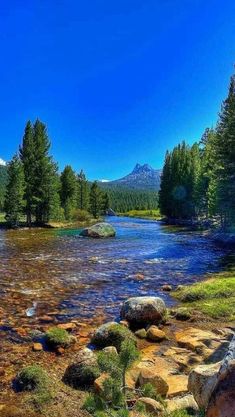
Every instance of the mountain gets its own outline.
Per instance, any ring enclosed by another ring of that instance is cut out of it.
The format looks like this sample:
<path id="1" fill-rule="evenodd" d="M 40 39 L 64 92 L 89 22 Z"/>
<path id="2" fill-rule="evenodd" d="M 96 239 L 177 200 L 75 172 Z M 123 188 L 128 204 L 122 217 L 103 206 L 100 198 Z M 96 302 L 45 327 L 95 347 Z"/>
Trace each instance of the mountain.
<path id="1" fill-rule="evenodd" d="M 160 179 L 162 170 L 158 169 L 154 169 L 148 164 L 141 165 L 137 163 L 132 172 L 122 178 L 115 180 L 107 182 L 102 181 L 100 184 L 103 188 L 114 188 L 119 187 L 127 189 L 144 190 L 158 191 L 160 187 Z"/>

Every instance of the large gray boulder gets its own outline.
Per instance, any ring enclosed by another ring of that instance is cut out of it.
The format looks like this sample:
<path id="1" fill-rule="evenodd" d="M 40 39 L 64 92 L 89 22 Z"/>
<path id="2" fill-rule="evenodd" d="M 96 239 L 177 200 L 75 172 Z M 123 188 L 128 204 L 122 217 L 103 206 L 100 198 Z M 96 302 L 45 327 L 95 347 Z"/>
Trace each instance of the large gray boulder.
<path id="1" fill-rule="evenodd" d="M 164 301 L 158 297 L 153 297 L 143 296 L 141 297 L 133 297 L 126 300 L 123 304 L 121 310 L 121 318 L 124 319 L 133 324 L 145 324 L 143 325 L 152 324 L 157 324 L 161 322 L 164 318 L 166 314 L 166 307 Z"/>
<path id="2" fill-rule="evenodd" d="M 217 381 L 210 399 L 206 412 L 206 417 L 230 417 L 235 416 L 235 335 L 234 335 L 229 347 L 229 349 L 223 361 L 218 373 L 217 377 Z"/>
<path id="3" fill-rule="evenodd" d="M 108 223 L 102 222 L 103 223 L 98 223 L 90 227 L 83 229 L 80 234 L 82 236 L 96 238 L 101 238 L 114 237 L 116 233 L 115 228 L 114 230 L 113 226 Z"/>
<path id="4" fill-rule="evenodd" d="M 188 386 L 189 391 L 192 393 L 199 407 L 200 408 L 205 409 L 207 406 L 217 381 L 218 373 L 221 365 L 220 361 L 219 363 L 207 365 L 200 365 L 195 368 L 191 371 L 189 375 Z"/>

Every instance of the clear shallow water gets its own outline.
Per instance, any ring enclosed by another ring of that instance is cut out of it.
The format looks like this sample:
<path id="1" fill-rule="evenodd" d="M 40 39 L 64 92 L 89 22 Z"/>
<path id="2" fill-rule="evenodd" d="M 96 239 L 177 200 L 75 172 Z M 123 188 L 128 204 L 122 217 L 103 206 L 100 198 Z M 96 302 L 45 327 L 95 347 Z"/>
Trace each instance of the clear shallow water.
<path id="1" fill-rule="evenodd" d="M 129 296 L 146 295 L 158 295 L 164 298 L 169 306 L 174 303 L 169 294 L 161 293 L 161 286 L 165 283 L 176 285 L 190 283 L 200 279 L 206 273 L 220 270 L 223 257 L 227 253 L 217 247 L 201 233 L 182 231 L 180 232 L 156 222 L 138 219 L 109 217 L 108 221 L 116 228 L 117 234 L 115 238 L 100 240 L 79 237 L 79 230 L 38 230 L 0 231 L 0 292 L 2 312 L 0 318 L 2 330 L 19 326 L 36 326 L 43 321 L 43 316 L 48 315 L 55 321 L 65 321 L 73 318 L 94 323 L 99 323 L 118 316 L 121 301 Z"/>

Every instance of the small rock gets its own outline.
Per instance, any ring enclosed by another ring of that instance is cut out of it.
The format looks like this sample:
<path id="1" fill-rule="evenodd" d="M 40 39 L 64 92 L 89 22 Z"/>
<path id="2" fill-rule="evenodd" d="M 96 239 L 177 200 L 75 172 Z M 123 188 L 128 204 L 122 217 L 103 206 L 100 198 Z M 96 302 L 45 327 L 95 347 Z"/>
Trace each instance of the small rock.
<path id="1" fill-rule="evenodd" d="M 50 316 L 46 315 L 45 315 L 41 317 L 40 318 L 41 321 L 46 323 L 50 323 L 54 321 L 54 318 Z"/>
<path id="2" fill-rule="evenodd" d="M 56 348 L 56 353 L 59 355 L 64 355 L 65 351 L 65 349 L 63 347 L 59 346 Z"/>
<path id="3" fill-rule="evenodd" d="M 141 339 L 145 339 L 147 337 L 147 333 L 145 329 L 143 328 L 138 330 L 135 332 L 135 334 L 136 336 Z"/>
<path id="4" fill-rule="evenodd" d="M 71 331 L 76 328 L 76 324 L 74 322 L 70 322 L 68 323 L 64 323 L 58 324 L 58 326 L 56 327 L 69 331 Z"/>
<path id="5" fill-rule="evenodd" d="M 129 328 L 129 324 L 127 320 L 121 320 L 119 323 L 119 324 L 125 326 L 123 327 Z"/>
<path id="6" fill-rule="evenodd" d="M 152 413 L 156 413 L 164 411 L 164 407 L 157 401 L 151 398 L 145 397 L 140 397 L 138 400 L 138 402 L 144 405 L 147 412 Z"/>
<path id="7" fill-rule="evenodd" d="M 171 292 L 173 288 L 172 287 L 172 286 L 168 284 L 164 284 L 161 289 L 163 290 L 161 291 L 170 292 Z"/>
<path id="8" fill-rule="evenodd" d="M 103 347 L 103 351 L 109 354 L 116 354 L 116 355 L 118 354 L 117 350 L 115 346 L 108 346 L 104 348 Z"/>
<path id="9" fill-rule="evenodd" d="M 164 331 L 160 330 L 157 326 L 151 325 L 147 332 L 147 338 L 152 341 L 155 342 L 159 342 L 165 339 L 166 339 L 166 335 Z"/>
<path id="10" fill-rule="evenodd" d="M 32 348 L 34 352 L 38 352 L 43 350 L 43 345 L 40 343 L 34 343 Z"/>

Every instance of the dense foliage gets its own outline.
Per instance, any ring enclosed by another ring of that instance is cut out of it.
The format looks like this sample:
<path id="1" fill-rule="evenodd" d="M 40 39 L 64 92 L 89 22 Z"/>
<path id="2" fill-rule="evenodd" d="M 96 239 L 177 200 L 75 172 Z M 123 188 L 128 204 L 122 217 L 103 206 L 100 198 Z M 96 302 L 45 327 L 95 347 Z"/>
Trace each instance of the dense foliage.
<path id="1" fill-rule="evenodd" d="M 2 210 L 4 207 L 6 214 L 6 219 L 11 226 L 18 226 L 22 216 L 26 216 L 26 221 L 29 226 L 34 222 L 38 224 L 44 224 L 52 220 L 69 220 L 85 221 L 89 219 L 89 213 L 96 218 L 107 211 L 110 205 L 109 196 L 105 190 L 101 190 L 97 183 L 89 184 L 83 171 L 77 175 L 71 166 L 66 166 L 60 176 L 57 165 L 49 154 L 50 146 L 46 125 L 37 119 L 33 125 L 29 120 L 25 128 L 22 144 L 20 147 L 19 155 L 15 155 L 12 160 L 5 169 L 2 169 L 0 195 L 0 203 Z"/>
<path id="2" fill-rule="evenodd" d="M 127 212 L 131 210 L 152 210 L 158 208 L 158 193 L 153 191 L 140 190 L 128 189 L 121 187 L 118 186 L 110 188 L 106 187 L 106 191 L 108 195 L 110 202 L 110 207 L 115 211 L 119 213 L 123 213 Z"/>
<path id="3" fill-rule="evenodd" d="M 162 214 L 166 215 L 167 217 L 184 219 L 216 217 L 225 229 L 231 229 L 235 224 L 235 79 L 234 75 L 231 79 L 228 97 L 223 103 L 222 108 L 217 125 L 216 129 L 206 129 L 201 141 L 190 147 L 183 143 L 174 148 L 172 152 L 167 152 L 163 169 L 159 199 L 159 203 Z"/>
<path id="4" fill-rule="evenodd" d="M 7 175 L 7 167 L 2 165 L 0 165 L 0 211 L 3 211 L 4 207 L 5 196 L 7 181 L 8 176 Z"/>

